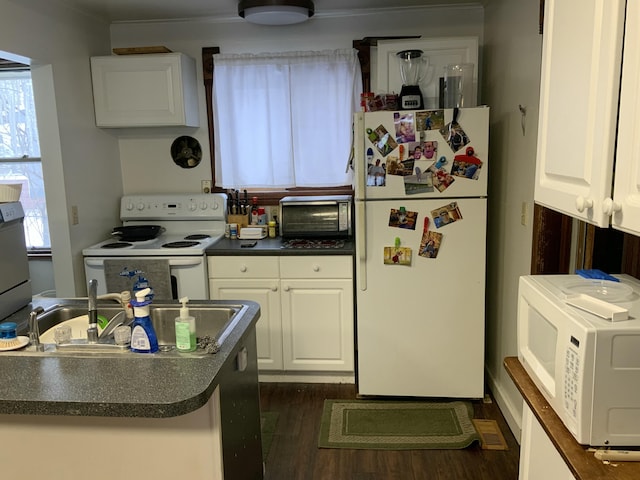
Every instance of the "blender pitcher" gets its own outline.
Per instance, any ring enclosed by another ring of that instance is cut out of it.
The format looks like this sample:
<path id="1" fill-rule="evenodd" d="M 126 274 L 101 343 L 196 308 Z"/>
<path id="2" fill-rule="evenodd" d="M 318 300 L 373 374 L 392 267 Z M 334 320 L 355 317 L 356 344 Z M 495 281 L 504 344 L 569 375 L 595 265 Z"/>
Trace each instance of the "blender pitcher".
<path id="1" fill-rule="evenodd" d="M 428 59 L 422 56 L 424 52 L 421 50 L 405 50 L 397 53 L 396 55 L 399 60 L 401 78 L 403 83 L 400 94 L 399 102 L 400 108 L 404 110 L 413 109 L 424 109 L 424 104 L 422 94 L 419 85 L 423 73 L 426 69 L 428 63 Z"/>

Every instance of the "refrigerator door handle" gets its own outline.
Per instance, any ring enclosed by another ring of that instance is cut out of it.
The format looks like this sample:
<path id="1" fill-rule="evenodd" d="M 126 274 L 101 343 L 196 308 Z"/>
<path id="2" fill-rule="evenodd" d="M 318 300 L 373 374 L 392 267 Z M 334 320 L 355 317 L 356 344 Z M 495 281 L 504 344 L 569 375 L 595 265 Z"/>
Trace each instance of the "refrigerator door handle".
<path id="1" fill-rule="evenodd" d="M 366 202 L 362 201 L 356 201 L 356 219 L 357 225 L 356 229 L 357 255 L 358 255 L 356 276 L 357 276 L 360 290 L 364 292 L 367 288 L 366 259 L 367 261 L 366 242 Z"/>

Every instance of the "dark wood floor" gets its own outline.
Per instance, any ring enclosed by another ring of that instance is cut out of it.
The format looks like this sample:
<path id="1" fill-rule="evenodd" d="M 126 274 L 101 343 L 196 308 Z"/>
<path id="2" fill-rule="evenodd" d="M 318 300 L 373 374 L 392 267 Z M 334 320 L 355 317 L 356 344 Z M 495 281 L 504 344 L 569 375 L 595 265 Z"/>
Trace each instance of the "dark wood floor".
<path id="1" fill-rule="evenodd" d="M 516 480 L 518 475 L 519 447 L 510 431 L 495 402 L 474 401 L 474 418 L 496 419 L 510 449 L 506 451 L 482 450 L 477 443 L 463 450 L 429 450 L 393 451 L 337 449 L 318 449 L 317 443 L 324 399 L 356 399 L 355 385 L 319 384 L 263 383 L 260 387 L 261 397 L 261 410 L 279 413 L 275 434 L 266 462 L 265 480 L 496 480 Z"/>

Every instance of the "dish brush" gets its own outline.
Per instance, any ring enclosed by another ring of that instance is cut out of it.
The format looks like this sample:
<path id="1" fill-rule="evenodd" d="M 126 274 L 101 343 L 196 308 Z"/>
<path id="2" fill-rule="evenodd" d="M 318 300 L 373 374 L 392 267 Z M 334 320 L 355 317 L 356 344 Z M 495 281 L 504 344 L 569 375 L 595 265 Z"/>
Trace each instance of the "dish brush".
<path id="1" fill-rule="evenodd" d="M 11 348 L 20 346 L 22 343 L 21 339 L 14 337 L 15 338 L 5 339 L 0 339 L 0 348 Z"/>

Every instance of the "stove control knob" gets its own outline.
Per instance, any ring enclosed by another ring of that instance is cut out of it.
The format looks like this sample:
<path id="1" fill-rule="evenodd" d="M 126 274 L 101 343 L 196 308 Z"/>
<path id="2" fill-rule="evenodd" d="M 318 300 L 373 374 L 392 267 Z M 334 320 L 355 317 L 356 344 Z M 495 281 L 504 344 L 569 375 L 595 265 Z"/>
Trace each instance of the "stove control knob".
<path id="1" fill-rule="evenodd" d="M 125 209 L 128 211 L 132 211 L 134 208 L 134 204 L 131 202 L 130 202 L 125 205 Z"/>
<path id="2" fill-rule="evenodd" d="M 195 211 L 197 208 L 197 204 L 193 202 L 190 202 L 189 207 L 188 207 L 190 211 Z"/>
<path id="3" fill-rule="evenodd" d="M 145 206 L 145 204 L 141 202 L 137 205 L 137 209 L 140 211 L 144 210 Z"/>
<path id="4" fill-rule="evenodd" d="M 213 202 L 211 206 L 211 207 L 213 210 L 217 210 L 219 207 L 219 205 L 215 202 Z"/>
<path id="5" fill-rule="evenodd" d="M 200 205 L 200 209 L 202 210 L 206 210 L 208 208 L 208 204 L 206 202 L 202 202 Z"/>

